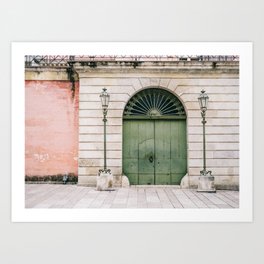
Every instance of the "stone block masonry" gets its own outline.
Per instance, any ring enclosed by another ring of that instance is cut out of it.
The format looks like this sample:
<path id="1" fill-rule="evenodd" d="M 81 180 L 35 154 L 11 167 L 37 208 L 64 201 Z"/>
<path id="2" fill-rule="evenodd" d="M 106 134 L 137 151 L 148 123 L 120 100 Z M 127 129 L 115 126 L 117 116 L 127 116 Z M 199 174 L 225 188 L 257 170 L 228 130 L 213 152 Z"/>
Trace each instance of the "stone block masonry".
<path id="1" fill-rule="evenodd" d="M 102 110 L 99 96 L 104 86 L 110 95 L 110 101 L 108 113 L 107 132 L 107 153 L 108 165 L 114 175 L 122 176 L 122 148 L 123 136 L 122 132 L 123 116 L 123 109 L 130 98 L 142 89 L 149 88 L 161 88 L 169 91 L 176 95 L 184 105 L 187 115 L 187 165 L 189 187 L 197 186 L 198 177 L 203 164 L 202 155 L 202 128 L 200 111 L 197 98 L 202 89 L 206 90 L 209 97 L 209 104 L 207 114 L 206 139 L 208 169 L 211 170 L 216 179 L 216 187 L 231 189 L 238 189 L 239 183 L 239 62 L 221 63 L 220 69 L 210 67 L 201 62 L 194 65 L 190 62 L 186 62 L 184 67 L 178 68 L 176 63 L 167 67 L 166 62 L 161 66 L 154 63 L 146 68 L 143 63 L 137 68 L 121 66 L 113 63 L 103 67 L 91 68 L 76 63 L 74 67 L 79 76 L 80 85 L 79 132 L 79 173 L 79 183 L 95 186 L 98 169 L 103 165 L 103 135 Z"/>

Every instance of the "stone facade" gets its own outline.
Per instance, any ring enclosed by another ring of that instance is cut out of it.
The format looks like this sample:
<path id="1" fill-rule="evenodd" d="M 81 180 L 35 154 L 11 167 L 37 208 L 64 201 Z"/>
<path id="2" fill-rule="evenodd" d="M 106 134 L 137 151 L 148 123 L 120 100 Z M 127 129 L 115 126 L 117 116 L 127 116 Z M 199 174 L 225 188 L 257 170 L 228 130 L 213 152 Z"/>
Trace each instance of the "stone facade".
<path id="1" fill-rule="evenodd" d="M 78 158 L 78 184 L 96 186 L 96 179 L 98 172 L 103 166 L 103 134 L 102 109 L 99 95 L 103 88 L 107 88 L 110 98 L 107 127 L 107 165 L 114 174 L 114 185 L 122 185 L 122 143 L 123 139 L 122 128 L 124 107 L 131 97 L 141 90 L 152 87 L 168 90 L 180 99 L 185 108 L 187 116 L 187 174 L 184 178 L 184 187 L 197 187 L 198 179 L 203 164 L 202 149 L 202 132 L 201 115 L 197 98 L 203 88 L 209 96 L 209 103 L 206 118 L 207 122 L 206 127 L 207 166 L 215 178 L 216 188 L 233 189 L 238 189 L 239 183 L 239 61 L 154 61 L 142 61 L 138 64 L 128 61 L 108 61 L 100 60 L 96 65 L 79 61 L 74 61 L 72 68 L 75 75 L 75 80 L 79 80 L 79 138 L 78 147 L 79 151 Z M 36 73 L 36 69 L 31 68 L 26 75 L 28 79 L 47 79 L 48 71 L 42 70 L 41 74 Z M 61 78 L 68 78 L 65 69 L 61 69 L 64 74 L 52 70 L 49 76 L 57 80 Z"/>
<path id="2" fill-rule="evenodd" d="M 206 138 L 207 156 L 207 165 L 215 177 L 215 183 L 218 188 L 238 188 L 239 182 L 239 62 L 197 62 L 187 61 L 183 63 L 175 62 L 158 63 L 154 62 L 144 62 L 135 68 L 130 64 L 122 64 L 114 62 L 98 65 L 94 68 L 76 63 L 74 67 L 79 76 L 80 86 L 79 121 L 79 184 L 95 185 L 97 171 L 103 166 L 103 129 L 101 104 L 99 96 L 104 86 L 110 94 L 110 101 L 108 113 L 107 140 L 107 155 L 108 165 L 116 179 L 116 183 L 120 183 L 120 177 L 122 173 L 122 136 L 123 111 L 128 100 L 140 90 L 151 87 L 169 90 L 179 98 L 185 107 L 187 115 L 188 168 L 187 180 L 189 187 L 196 186 L 203 162 L 202 157 L 202 128 L 200 111 L 197 98 L 201 90 L 205 89 L 210 98 L 207 114 Z"/>

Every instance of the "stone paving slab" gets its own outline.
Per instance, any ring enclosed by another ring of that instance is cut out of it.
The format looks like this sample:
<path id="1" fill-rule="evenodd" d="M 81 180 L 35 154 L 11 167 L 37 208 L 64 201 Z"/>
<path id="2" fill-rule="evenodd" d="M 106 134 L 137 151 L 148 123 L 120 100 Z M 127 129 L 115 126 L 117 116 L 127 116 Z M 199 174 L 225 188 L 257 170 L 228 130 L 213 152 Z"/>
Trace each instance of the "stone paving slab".
<path id="1" fill-rule="evenodd" d="M 179 186 L 133 186 L 126 188 L 117 188 L 107 191 L 98 191 L 92 187 L 86 187 L 75 185 L 45 184 L 25 184 L 25 207 L 28 208 L 228 208 L 239 208 L 239 192 L 235 191 L 219 190 L 215 193 L 200 193 L 193 189 L 180 189 Z"/>

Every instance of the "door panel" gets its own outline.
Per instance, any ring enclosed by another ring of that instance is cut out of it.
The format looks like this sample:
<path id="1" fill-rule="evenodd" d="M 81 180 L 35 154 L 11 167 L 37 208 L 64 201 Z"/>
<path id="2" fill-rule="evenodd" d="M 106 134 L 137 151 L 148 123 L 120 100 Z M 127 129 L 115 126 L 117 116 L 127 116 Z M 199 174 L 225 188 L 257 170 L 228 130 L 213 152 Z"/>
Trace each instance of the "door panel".
<path id="1" fill-rule="evenodd" d="M 138 184 L 138 125 L 137 121 L 124 121 L 123 134 L 123 162 L 124 174 L 128 176 L 131 184 Z"/>
<path id="2" fill-rule="evenodd" d="M 155 121 L 155 184 L 159 185 L 164 184 L 170 184 L 171 180 L 170 177 L 171 168 L 170 167 L 170 160 L 171 156 L 170 151 L 170 121 Z"/>
<path id="3" fill-rule="evenodd" d="M 186 148 L 187 144 L 186 139 L 186 121 L 184 120 L 179 120 L 176 122 L 171 122 L 171 176 L 171 184 L 180 184 L 182 177 L 186 174 L 187 170 L 187 152 Z"/>
<path id="4" fill-rule="evenodd" d="M 155 177 L 154 170 L 155 165 L 154 148 L 154 122 L 152 121 L 138 121 L 139 123 L 138 129 L 139 133 L 138 154 L 139 155 L 138 166 L 138 172 L 139 184 L 154 184 L 154 175 Z"/>

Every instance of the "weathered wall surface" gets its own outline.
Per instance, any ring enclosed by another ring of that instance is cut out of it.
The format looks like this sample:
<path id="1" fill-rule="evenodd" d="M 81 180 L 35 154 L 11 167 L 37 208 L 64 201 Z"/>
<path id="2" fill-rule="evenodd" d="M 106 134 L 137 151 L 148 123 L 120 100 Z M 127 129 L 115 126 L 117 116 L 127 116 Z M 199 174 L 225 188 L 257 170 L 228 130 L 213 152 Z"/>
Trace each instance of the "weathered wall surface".
<path id="1" fill-rule="evenodd" d="M 79 124 L 79 184 L 95 185 L 97 172 L 103 165 L 103 133 L 102 110 L 99 96 L 104 86 L 110 94 L 110 103 L 108 113 L 107 140 L 107 154 L 108 166 L 116 177 L 122 175 L 122 122 L 123 110 L 128 100 L 137 92 L 148 87 L 163 88 L 169 90 L 179 97 L 186 109 L 187 115 L 188 168 L 188 181 L 190 186 L 196 185 L 203 165 L 202 152 L 202 128 L 199 104 L 197 99 L 202 89 L 206 90 L 210 100 L 207 113 L 207 125 L 206 129 L 207 165 L 215 177 L 215 182 L 218 188 L 237 188 L 239 184 L 239 84 L 238 63 L 233 70 L 225 69 L 226 65 L 220 65 L 218 71 L 206 66 L 198 70 L 186 67 L 186 71 L 171 70 L 148 70 L 116 68 L 110 69 L 88 69 L 84 67 L 76 67 L 79 74 L 80 82 Z"/>
<path id="2" fill-rule="evenodd" d="M 173 93 L 182 101 L 187 113 L 188 172 L 187 181 L 190 187 L 197 185 L 198 178 L 203 165 L 202 150 L 202 128 L 200 111 L 197 98 L 203 88 L 209 96 L 209 104 L 207 112 L 206 141 L 207 169 L 212 171 L 217 188 L 238 188 L 239 182 L 239 62 L 191 62 L 172 63 L 145 62 L 136 67 L 122 63 L 104 63 L 94 68 L 76 63 L 73 68 L 78 74 L 79 80 L 76 84 L 74 96 L 72 96 L 71 83 L 66 69 L 52 68 L 38 68 L 26 69 L 26 84 L 25 88 L 26 102 L 26 176 L 45 176 L 71 173 L 78 176 L 78 184 L 95 185 L 98 172 L 103 166 L 103 129 L 101 101 L 99 97 L 103 87 L 107 88 L 110 95 L 110 103 L 108 113 L 107 136 L 107 164 L 116 177 L 116 183 L 120 183 L 120 177 L 122 173 L 123 110 L 129 99 L 140 90 L 150 87 L 167 89 Z"/>
<path id="3" fill-rule="evenodd" d="M 47 71 L 40 72 L 35 70 L 26 70 L 25 93 L 25 171 L 26 179 L 31 180 L 38 180 L 46 177 L 52 180 L 56 180 L 66 173 L 76 177 L 78 172 L 78 97 L 79 93 L 78 88 L 78 82 L 76 85 L 74 97 L 71 90 L 71 82 L 67 80 L 67 76 L 64 71 L 59 71 L 55 72 Z"/>

